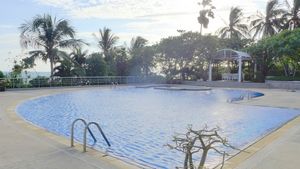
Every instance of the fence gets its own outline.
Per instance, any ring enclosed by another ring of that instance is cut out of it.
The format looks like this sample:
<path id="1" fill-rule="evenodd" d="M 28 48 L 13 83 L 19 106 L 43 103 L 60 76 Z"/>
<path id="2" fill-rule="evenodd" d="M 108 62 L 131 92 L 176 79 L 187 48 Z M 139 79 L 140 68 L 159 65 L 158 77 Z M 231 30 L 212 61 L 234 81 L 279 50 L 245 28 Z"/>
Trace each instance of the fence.
<path id="1" fill-rule="evenodd" d="M 47 87 L 78 86 L 101 85 L 114 84 L 122 84 L 143 83 L 157 83 L 161 82 L 162 79 L 158 79 L 157 77 L 150 77 L 130 76 L 99 76 L 95 77 L 54 77 L 50 78 L 48 77 L 26 78 L 4 78 L 0 79 L 0 81 L 4 84 L 6 88 L 34 88 Z"/>

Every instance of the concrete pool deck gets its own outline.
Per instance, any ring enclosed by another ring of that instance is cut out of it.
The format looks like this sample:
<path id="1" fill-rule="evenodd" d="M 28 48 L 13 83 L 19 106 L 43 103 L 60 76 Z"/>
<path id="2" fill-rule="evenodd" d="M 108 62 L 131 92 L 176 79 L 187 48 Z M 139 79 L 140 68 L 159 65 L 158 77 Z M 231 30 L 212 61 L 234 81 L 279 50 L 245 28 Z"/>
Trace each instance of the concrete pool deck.
<path id="1" fill-rule="evenodd" d="M 232 158 L 228 160 L 224 168 L 247 169 L 292 169 L 299 168 L 300 164 L 299 158 L 300 150 L 300 118 L 299 116 L 294 119 L 286 123 L 285 125 L 261 139 L 247 148 L 242 152 Z M 300 111 L 300 91 L 291 92 L 284 89 L 252 89 L 265 94 L 265 96 L 249 100 L 238 102 L 236 104 L 252 105 L 257 106 L 264 106 L 297 109 Z"/>
<path id="2" fill-rule="evenodd" d="M 55 88 L 51 89 L 20 90 L 1 92 L 0 95 L 0 169 L 78 169 L 118 169 L 123 168 L 134 169 L 138 167 L 91 149 L 88 149 L 88 153 L 82 153 L 82 146 L 75 143 L 75 148 L 71 148 L 69 139 L 58 136 L 38 127 L 32 125 L 26 122 L 17 115 L 15 111 L 17 105 L 23 101 L 32 98 L 46 95 L 78 90 L 84 90 L 88 88 Z"/>
<path id="3" fill-rule="evenodd" d="M 0 93 L 0 169 L 26 169 L 30 168 L 35 169 L 69 169 L 73 168 L 98 169 L 139 168 L 135 165 L 129 164 L 117 159 L 98 152 L 88 148 L 88 153 L 81 153 L 81 145 L 76 145 L 75 149 L 69 147 L 69 139 L 61 137 L 34 126 L 26 122 L 16 115 L 15 110 L 17 105 L 23 101 L 31 98 L 58 93 L 71 91 L 84 90 L 89 89 L 85 87 L 83 88 L 56 88 L 48 89 L 20 90 L 8 91 Z M 251 169 L 255 169 L 259 168 L 264 169 L 281 169 L 298 168 L 300 164 L 298 157 L 300 153 L 300 118 L 298 117 L 274 132 L 265 137 L 246 149 L 247 152 L 238 154 L 227 162 L 225 168 Z M 245 101 L 238 102 L 233 104 L 239 104 L 263 106 L 280 107 L 300 109 L 300 92 L 287 92 L 286 90 L 272 89 L 253 89 L 253 90 L 264 93 L 264 97 L 257 98 Z"/>

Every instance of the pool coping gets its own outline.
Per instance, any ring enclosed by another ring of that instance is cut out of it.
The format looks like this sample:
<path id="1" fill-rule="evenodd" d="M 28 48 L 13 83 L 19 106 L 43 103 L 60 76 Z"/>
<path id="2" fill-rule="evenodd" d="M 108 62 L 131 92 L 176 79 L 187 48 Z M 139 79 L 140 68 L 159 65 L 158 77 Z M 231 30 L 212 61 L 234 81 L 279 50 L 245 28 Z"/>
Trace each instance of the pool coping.
<path id="1" fill-rule="evenodd" d="M 261 150 L 276 140 L 280 138 L 295 126 L 300 125 L 300 115 L 298 115 L 268 133 L 244 148 L 241 151 L 227 159 L 223 167 L 223 169 L 232 169 L 237 168 L 244 162 L 249 159 Z M 251 104 L 251 101 L 255 100 L 259 102 L 261 102 L 262 98 L 267 96 L 270 92 L 271 91 L 279 91 L 283 93 L 285 92 L 285 89 L 272 89 L 246 88 L 248 89 L 242 88 L 235 88 L 233 89 L 242 90 L 249 90 L 259 92 L 264 94 L 263 96 L 257 97 L 252 99 L 240 100 L 233 102 L 232 103 L 232 104 L 236 104 L 250 106 L 266 107 L 279 108 L 288 109 L 299 110 L 300 112 L 300 106 L 296 107 L 273 105 L 268 105 L 267 103 L 263 104 Z M 218 166 L 214 168 L 216 169 L 220 169 L 222 167 Z M 227 89 L 231 89 L 233 88 L 229 88 Z"/>
<path id="2" fill-rule="evenodd" d="M 68 88 L 64 87 L 62 88 L 58 88 L 50 89 L 54 91 L 51 91 L 46 89 L 48 93 L 46 94 L 42 94 L 37 96 L 29 97 L 15 101 L 14 101 L 12 105 L 8 106 L 4 111 L 9 119 L 20 126 L 32 131 L 39 136 L 45 137 L 63 145 L 70 147 L 70 139 L 68 138 L 53 132 L 34 124 L 27 120 L 23 118 L 17 113 L 17 109 L 19 105 L 26 101 L 42 97 L 64 93 L 94 89 L 108 89 L 112 86 L 102 86 L 100 87 L 90 87 Z M 126 169 L 149 168 L 146 166 L 144 166 L 134 162 L 134 161 L 125 160 L 120 157 L 114 156 L 87 146 L 87 150 L 84 154 L 94 157 L 99 160 L 101 160 L 113 165 L 113 167 Z M 82 152 L 83 144 L 78 142 L 77 140 L 74 140 L 74 145 L 73 149 L 77 151 Z M 32 91 L 28 89 L 27 91 Z M 45 90 L 44 88 L 40 90 Z M 119 86 L 122 87 L 122 85 Z"/>
<path id="3" fill-rule="evenodd" d="M 97 89 L 94 87 L 67 88 L 54 88 L 58 90 L 49 91 L 51 90 L 43 89 L 40 90 L 47 90 L 48 94 L 40 94 L 37 96 L 32 96 L 18 100 L 4 110 L 10 120 L 16 123 L 20 126 L 30 130 L 42 137 L 46 137 L 59 143 L 70 147 L 70 142 L 67 138 L 49 131 L 40 127 L 34 125 L 24 120 L 16 111 L 18 105 L 27 100 L 36 98 L 43 97 L 55 94 L 71 92 L 84 90 Z M 282 126 L 272 131 L 268 134 L 259 139 L 244 149 L 244 152 L 240 152 L 235 155 L 227 160 L 225 164 L 224 169 L 235 168 L 248 159 L 256 153 L 271 143 L 275 140 L 283 136 L 288 130 L 297 125 L 300 125 L 300 117 L 298 116 L 282 125 Z M 139 165 L 132 162 L 126 161 L 117 157 L 111 156 L 104 153 L 98 150 L 87 147 L 88 152 L 86 154 L 93 156 L 100 160 L 104 160 L 120 168 L 145 168 L 146 166 Z M 263 93 L 272 91 L 272 89 L 255 89 L 234 88 L 234 90 L 247 90 L 260 91 Z M 245 100 L 232 103 L 233 104 L 249 105 L 249 100 Z M 75 142 L 75 150 L 81 152 L 82 144 Z M 300 110 L 299 108 L 295 108 L 283 106 L 276 107 L 279 108 L 287 108 Z M 257 105 L 253 104 L 253 106 L 262 106 L 273 107 L 275 106 L 261 105 Z M 261 98 L 255 98 L 255 100 L 259 100 Z M 233 89 L 231 88 L 221 88 L 224 89 Z M 104 86 L 100 88 L 108 88 Z M 266 97 L 265 95 L 261 97 Z"/>
<path id="4" fill-rule="evenodd" d="M 277 139 L 283 136 L 287 130 L 288 130 L 295 126 L 300 124 L 300 114 L 272 131 L 269 133 L 263 136 L 249 145 L 241 151 L 227 159 L 223 167 L 223 169 L 230 169 L 235 168 L 254 155 L 259 151 Z M 217 166 L 216 169 L 220 168 L 220 166 Z"/>

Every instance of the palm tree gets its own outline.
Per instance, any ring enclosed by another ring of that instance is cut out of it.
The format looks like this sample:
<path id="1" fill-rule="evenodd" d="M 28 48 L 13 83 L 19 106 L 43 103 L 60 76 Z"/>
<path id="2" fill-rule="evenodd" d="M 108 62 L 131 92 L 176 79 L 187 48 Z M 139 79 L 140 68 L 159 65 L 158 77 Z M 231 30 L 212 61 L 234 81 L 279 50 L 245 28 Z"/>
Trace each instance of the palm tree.
<path id="1" fill-rule="evenodd" d="M 248 26 L 245 24 L 243 22 L 244 19 L 242 9 L 238 7 L 232 7 L 230 12 L 229 19 L 229 24 L 219 30 L 219 34 L 221 38 L 230 38 L 230 39 L 234 38 L 238 38 L 247 37 L 248 33 Z"/>
<path id="2" fill-rule="evenodd" d="M 251 31 L 255 31 L 254 32 L 253 38 L 258 37 L 266 37 L 271 36 L 277 33 L 280 29 L 281 20 L 281 16 L 284 12 L 284 10 L 280 9 L 279 10 L 278 0 L 269 0 L 267 4 L 265 14 L 258 12 L 256 19 L 252 20 L 250 24 L 251 28 Z"/>
<path id="3" fill-rule="evenodd" d="M 57 52 L 59 48 L 64 48 L 77 47 L 84 43 L 81 39 L 75 39 L 75 30 L 70 26 L 68 21 L 63 19 L 56 20 L 56 17 L 52 18 L 49 14 L 38 15 L 31 20 L 24 23 L 19 28 L 21 31 L 20 39 L 22 47 L 29 48 L 27 47 L 37 48 L 37 50 L 31 51 L 29 53 L 29 58 L 32 58 L 33 61 L 38 58 L 40 58 L 45 61 L 50 60 L 51 78 L 54 74 L 54 65 L 58 58 Z"/>
<path id="4" fill-rule="evenodd" d="M 203 27 L 206 28 L 208 27 L 209 22 L 209 18 L 214 18 L 214 14 L 213 9 L 215 9 L 215 7 L 211 4 L 212 0 L 202 0 L 202 2 L 201 3 L 197 3 L 201 6 L 202 6 L 202 10 L 200 10 L 198 19 L 198 23 L 200 24 L 200 35 L 202 35 L 202 31 Z"/>
<path id="5" fill-rule="evenodd" d="M 70 57 L 73 62 L 79 66 L 84 67 L 84 65 L 86 62 L 86 57 L 88 52 L 89 51 L 85 50 L 83 52 L 81 48 L 75 48 L 73 52 L 71 54 L 70 52 Z"/>
<path id="6" fill-rule="evenodd" d="M 101 31 L 101 29 L 99 29 L 99 34 L 100 34 L 99 38 L 95 33 L 94 35 L 97 40 L 98 44 L 98 45 L 102 51 L 104 55 L 106 61 L 109 62 L 112 60 L 112 59 L 110 55 L 110 50 L 113 49 L 113 48 L 116 43 L 118 39 L 119 38 L 110 32 L 112 31 L 108 28 L 104 27 Z"/>
<path id="7" fill-rule="evenodd" d="M 72 67 L 73 65 L 71 61 L 67 59 L 63 59 L 56 62 L 60 63 L 60 65 L 55 67 L 54 70 L 54 74 L 55 76 L 64 77 L 71 77 L 73 75 L 72 72 Z"/>
<path id="8" fill-rule="evenodd" d="M 144 38 L 140 36 L 135 37 L 137 38 L 132 38 L 131 43 L 130 49 L 129 50 L 131 54 L 133 52 L 137 49 L 143 48 L 147 43 L 149 41 Z"/>
<path id="9" fill-rule="evenodd" d="M 296 28 L 300 27 L 300 0 L 293 0 L 293 4 L 292 5 L 286 0 L 285 0 L 286 4 L 286 5 L 288 9 L 287 13 L 284 14 L 283 17 L 286 21 L 285 29 L 289 28 L 290 24 L 294 24 L 294 28 Z"/>
<path id="10" fill-rule="evenodd" d="M 86 59 L 88 51 L 87 50 L 83 51 L 82 50 L 81 48 L 75 48 L 73 52 L 69 54 L 69 58 L 70 58 L 72 63 L 73 63 L 72 73 L 77 76 L 82 76 L 86 74 L 86 71 L 85 71 L 87 67 L 86 63 Z"/>

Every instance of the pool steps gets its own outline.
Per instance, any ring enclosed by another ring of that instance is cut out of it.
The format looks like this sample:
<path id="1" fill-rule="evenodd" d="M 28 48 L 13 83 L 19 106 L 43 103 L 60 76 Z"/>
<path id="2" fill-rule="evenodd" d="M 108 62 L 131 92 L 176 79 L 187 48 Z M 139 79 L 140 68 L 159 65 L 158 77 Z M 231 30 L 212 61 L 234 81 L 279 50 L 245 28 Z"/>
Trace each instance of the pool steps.
<path id="1" fill-rule="evenodd" d="M 94 141 L 95 144 L 97 141 L 94 135 L 90 129 L 91 124 L 92 125 L 95 125 L 98 129 L 100 133 L 109 147 L 111 146 L 111 145 L 104 133 L 99 124 L 95 122 L 91 122 L 87 123 L 84 119 L 78 118 L 79 119 L 75 119 L 72 123 L 71 132 L 71 147 L 74 147 L 74 130 L 75 124 L 79 121 L 81 121 L 84 125 L 85 126 L 84 129 L 83 147 L 83 152 L 86 152 L 86 145 L 87 135 L 87 131 L 88 131 L 90 135 L 91 135 Z"/>
<path id="2" fill-rule="evenodd" d="M 238 101 L 246 100 L 250 100 L 254 98 L 264 96 L 264 94 L 262 93 L 256 92 L 254 93 L 250 91 L 247 91 L 247 93 L 238 97 L 234 98 L 230 98 L 226 101 L 229 103 L 235 102 Z"/>

